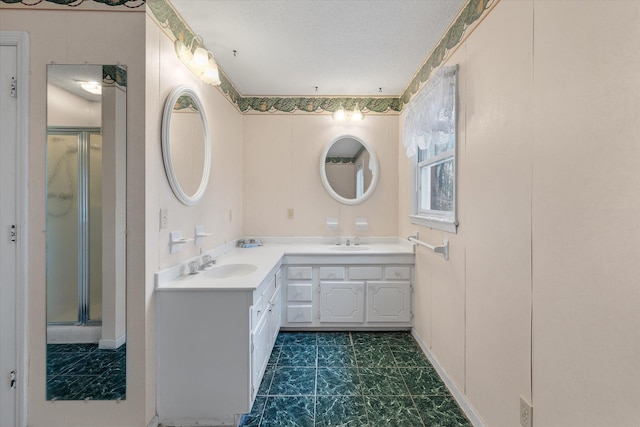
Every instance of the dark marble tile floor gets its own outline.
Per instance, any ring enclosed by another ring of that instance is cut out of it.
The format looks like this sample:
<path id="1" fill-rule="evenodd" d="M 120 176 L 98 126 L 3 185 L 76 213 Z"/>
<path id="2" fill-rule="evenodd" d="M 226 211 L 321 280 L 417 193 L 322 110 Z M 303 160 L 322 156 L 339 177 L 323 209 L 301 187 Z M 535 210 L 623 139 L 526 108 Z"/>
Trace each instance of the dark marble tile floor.
<path id="1" fill-rule="evenodd" d="M 47 344 L 47 400 L 124 400 L 126 396 L 126 344 L 116 350 L 98 349 L 98 344 Z"/>
<path id="2" fill-rule="evenodd" d="M 409 332 L 281 332 L 278 337 L 251 413 L 244 415 L 240 427 L 278 427 L 282 426 L 319 427 L 337 426 L 352 427 L 455 427 L 471 425 Z"/>

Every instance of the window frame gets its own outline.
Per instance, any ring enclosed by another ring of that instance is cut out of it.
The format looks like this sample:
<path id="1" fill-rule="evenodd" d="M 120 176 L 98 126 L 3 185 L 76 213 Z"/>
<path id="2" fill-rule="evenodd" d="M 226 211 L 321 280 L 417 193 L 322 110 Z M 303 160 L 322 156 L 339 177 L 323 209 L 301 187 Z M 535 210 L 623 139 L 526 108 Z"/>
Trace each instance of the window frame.
<path id="1" fill-rule="evenodd" d="M 419 148 L 417 153 L 411 159 L 412 168 L 411 191 L 411 211 L 409 217 L 411 223 L 451 233 L 457 233 L 458 221 L 457 210 L 458 212 L 458 178 L 457 174 L 458 168 L 458 138 L 457 119 L 458 115 L 457 106 L 457 65 L 454 70 L 455 78 L 453 85 L 453 122 L 454 120 L 453 148 L 421 161 L 419 153 L 427 151 Z M 451 158 L 453 159 L 453 182 L 452 211 L 426 210 L 421 210 L 421 172 L 424 167 L 432 167 L 437 164 L 444 162 Z"/>

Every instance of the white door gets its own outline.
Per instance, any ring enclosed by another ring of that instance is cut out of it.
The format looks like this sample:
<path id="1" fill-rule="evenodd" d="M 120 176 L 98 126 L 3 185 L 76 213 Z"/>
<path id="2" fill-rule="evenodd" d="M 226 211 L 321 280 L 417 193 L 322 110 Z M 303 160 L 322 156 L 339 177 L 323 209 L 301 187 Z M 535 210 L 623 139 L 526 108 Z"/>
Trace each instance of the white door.
<path id="1" fill-rule="evenodd" d="M 341 282 L 326 282 L 324 281 L 320 283 L 320 322 L 339 322 L 360 323 L 364 322 L 364 304 L 365 300 L 364 289 L 364 282 L 351 282 L 347 281 Z"/>
<path id="2" fill-rule="evenodd" d="M 16 423 L 16 382 L 10 378 L 17 370 L 16 298 L 17 284 L 17 254 L 15 236 L 17 220 L 16 197 L 17 104 L 13 94 L 16 88 L 17 68 L 17 46 L 0 45 L 0 213 L 0 282 L 0 415 L 0 427 L 14 427 Z"/>

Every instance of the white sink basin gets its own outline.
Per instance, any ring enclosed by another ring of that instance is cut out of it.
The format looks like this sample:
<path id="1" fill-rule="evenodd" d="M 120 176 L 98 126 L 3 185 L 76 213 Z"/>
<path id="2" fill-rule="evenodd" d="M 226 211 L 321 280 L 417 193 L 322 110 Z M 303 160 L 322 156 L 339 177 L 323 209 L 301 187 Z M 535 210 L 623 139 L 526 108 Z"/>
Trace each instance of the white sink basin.
<path id="1" fill-rule="evenodd" d="M 329 249 L 339 251 L 360 251 L 369 250 L 369 247 L 365 246 L 356 245 L 348 246 L 344 246 L 340 245 L 342 246 L 333 246 Z"/>
<path id="2" fill-rule="evenodd" d="M 204 277 L 212 279 L 222 279 L 235 278 L 245 276 L 250 274 L 256 271 L 257 267 L 256 265 L 239 263 L 240 264 L 228 264 L 216 266 L 210 269 L 203 271 L 202 273 Z"/>

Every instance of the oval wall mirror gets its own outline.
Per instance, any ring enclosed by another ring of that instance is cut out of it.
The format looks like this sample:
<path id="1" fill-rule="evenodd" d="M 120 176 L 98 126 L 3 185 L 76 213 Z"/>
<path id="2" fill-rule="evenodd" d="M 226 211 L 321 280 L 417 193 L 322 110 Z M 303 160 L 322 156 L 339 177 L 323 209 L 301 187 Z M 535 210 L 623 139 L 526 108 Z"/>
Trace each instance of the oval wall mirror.
<path id="1" fill-rule="evenodd" d="M 372 148 L 362 140 L 354 136 L 346 135 L 339 137 L 328 144 L 323 151 L 320 160 L 320 171 L 322 183 L 329 194 L 338 201 L 345 204 L 358 204 L 369 198 L 375 189 L 379 176 L 378 164 L 376 155 Z"/>
<path id="2" fill-rule="evenodd" d="M 187 205 L 194 205 L 201 199 L 205 191 L 209 179 L 211 164 L 211 152 L 207 122 L 202 104 L 196 93 L 187 86 L 177 86 L 171 93 L 167 99 L 164 109 L 162 128 L 162 149 L 164 165 L 170 185 L 176 197 L 183 203 Z"/>

